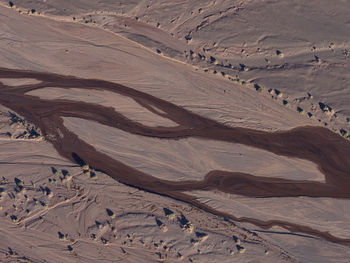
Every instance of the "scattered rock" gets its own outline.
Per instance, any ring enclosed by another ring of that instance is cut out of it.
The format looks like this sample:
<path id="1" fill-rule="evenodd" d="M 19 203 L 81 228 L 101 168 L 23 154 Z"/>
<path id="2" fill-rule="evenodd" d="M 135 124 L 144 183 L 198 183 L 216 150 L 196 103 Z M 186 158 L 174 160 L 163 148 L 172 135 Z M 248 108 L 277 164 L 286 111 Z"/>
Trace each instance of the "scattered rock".
<path id="1" fill-rule="evenodd" d="M 15 191 L 19 193 L 20 192 L 25 192 L 24 184 L 23 181 L 15 177 L 14 180 L 16 185 L 15 190 Z"/>
<path id="2" fill-rule="evenodd" d="M 239 253 L 245 253 L 245 248 L 242 246 L 237 244 L 236 247 Z"/>
<path id="3" fill-rule="evenodd" d="M 182 216 L 179 219 L 179 221 L 181 225 L 182 229 L 188 231 L 190 233 L 192 233 L 194 228 L 193 224 L 188 220 L 187 219 L 184 215 L 180 215 Z"/>
<path id="4" fill-rule="evenodd" d="M 325 113 L 328 115 L 334 115 L 335 113 L 334 109 L 333 109 L 329 106 L 321 102 L 319 102 L 320 109 Z"/>
<path id="5" fill-rule="evenodd" d="M 11 215 L 10 218 L 14 223 L 18 223 L 19 221 L 18 217 L 15 215 Z"/>
<path id="6" fill-rule="evenodd" d="M 199 240 L 191 239 L 190 241 L 193 246 L 195 246 L 199 244 Z"/>
<path id="7" fill-rule="evenodd" d="M 284 55 L 280 50 L 276 50 L 276 55 L 282 58 L 284 57 Z"/>
<path id="8" fill-rule="evenodd" d="M 215 57 L 211 56 L 210 56 L 209 60 L 211 60 L 209 61 L 215 65 L 218 65 L 219 63 L 217 59 Z"/>
<path id="9" fill-rule="evenodd" d="M 90 172 L 90 178 L 93 179 L 97 179 L 98 178 L 95 172 Z"/>
<path id="10" fill-rule="evenodd" d="M 68 245 L 67 248 L 69 252 L 73 252 L 73 247 L 70 245 Z"/>
<path id="11" fill-rule="evenodd" d="M 188 42 L 189 42 L 193 39 L 192 38 L 189 34 L 185 36 L 185 40 Z"/>
<path id="12" fill-rule="evenodd" d="M 282 92 L 276 89 L 274 91 L 277 97 L 281 98 L 283 94 L 282 93 Z"/>
<path id="13" fill-rule="evenodd" d="M 283 100 L 282 102 L 284 106 L 289 107 L 290 105 L 290 104 L 287 100 Z"/>
<path id="14" fill-rule="evenodd" d="M 312 94 L 311 93 L 307 93 L 307 95 L 309 99 L 313 99 L 314 98 Z"/>
<path id="15" fill-rule="evenodd" d="M 314 62 L 319 64 L 320 63 L 323 61 L 318 57 L 319 56 L 314 55 Z"/>
<path id="16" fill-rule="evenodd" d="M 106 208 L 107 215 L 111 217 L 113 220 L 116 216 L 115 213 L 111 210 L 108 208 Z"/>
<path id="17" fill-rule="evenodd" d="M 205 60 L 206 59 L 205 55 L 203 55 L 199 53 L 197 54 L 198 56 L 201 60 Z"/>
<path id="18" fill-rule="evenodd" d="M 350 135 L 349 135 L 348 131 L 344 130 L 345 129 L 340 129 L 340 133 L 344 138 L 349 139 L 350 139 Z"/>
<path id="19" fill-rule="evenodd" d="M 309 112 L 308 111 L 307 116 L 310 118 L 314 118 L 313 114 Z"/>
<path id="20" fill-rule="evenodd" d="M 103 237 L 100 238 L 101 241 L 104 245 L 108 245 L 109 243 L 107 239 Z"/>
<path id="21" fill-rule="evenodd" d="M 301 114 L 304 114 L 305 112 L 301 107 L 297 107 L 297 111 Z"/>
<path id="22" fill-rule="evenodd" d="M 23 181 L 15 177 L 14 179 L 15 183 L 18 187 L 23 187 L 24 184 Z"/>
<path id="23" fill-rule="evenodd" d="M 59 175 L 57 169 L 53 167 L 51 167 L 52 174 L 56 176 L 58 176 Z"/>
<path id="24" fill-rule="evenodd" d="M 176 256 L 178 259 L 183 259 L 183 256 L 179 251 Z"/>
<path id="25" fill-rule="evenodd" d="M 162 231 L 163 232 L 167 232 L 168 231 L 168 227 L 162 222 L 158 219 L 156 219 L 156 223 L 158 226 Z"/>
<path id="26" fill-rule="evenodd" d="M 254 84 L 254 87 L 257 92 L 262 92 L 262 87 L 257 84 Z"/>
<path id="27" fill-rule="evenodd" d="M 59 231 L 58 234 L 59 239 L 62 241 L 66 241 L 67 239 L 67 235 L 65 235 Z"/>
<path id="28" fill-rule="evenodd" d="M 241 63 L 239 65 L 240 67 L 239 71 L 246 71 L 246 67 L 247 69 L 246 65 L 245 65 Z"/>
<path id="29" fill-rule="evenodd" d="M 165 214 L 165 216 L 169 218 L 171 220 L 173 220 L 175 217 L 176 216 L 174 212 L 171 210 L 167 208 L 163 208 L 163 210 Z"/>
<path id="30" fill-rule="evenodd" d="M 206 240 L 208 238 L 208 234 L 200 232 L 196 232 L 195 234 L 198 239 L 202 242 Z"/>
<path id="31" fill-rule="evenodd" d="M 83 164 L 81 167 L 83 171 L 89 171 L 90 168 L 88 164 Z"/>

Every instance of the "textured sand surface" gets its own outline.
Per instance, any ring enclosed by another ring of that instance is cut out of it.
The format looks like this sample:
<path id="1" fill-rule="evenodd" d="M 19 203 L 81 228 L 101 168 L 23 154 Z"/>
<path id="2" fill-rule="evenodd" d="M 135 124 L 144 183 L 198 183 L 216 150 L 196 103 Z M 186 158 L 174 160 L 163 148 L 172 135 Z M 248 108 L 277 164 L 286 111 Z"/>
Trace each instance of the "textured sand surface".
<path id="1" fill-rule="evenodd" d="M 20 0 L 10 9 L 8 1 L 0 0 L 0 100 L 8 107 L 0 106 L 0 262 L 41 262 L 185 262 L 348 262 L 350 238 L 349 182 L 349 145 L 346 140 L 350 131 L 350 42 L 349 1 L 327 1 L 271 1 L 210 1 L 91 1 Z M 260 131 L 285 131 L 305 125 L 326 127 L 346 138 L 315 128 L 313 135 L 305 128 L 275 135 L 276 140 Z M 91 160 L 90 168 L 84 167 L 70 152 L 84 150 L 81 155 Z M 114 85 L 98 80 L 124 85 L 131 89 L 117 94 Z M 238 128 L 235 139 L 221 124 Z M 52 74 L 96 79 L 96 86 L 91 82 Z M 14 72 L 5 68 L 34 71 L 27 74 Z M 48 72 L 42 81 L 35 77 L 38 72 Z M 239 131 L 240 127 L 258 130 L 253 130 Z"/>
<path id="2" fill-rule="evenodd" d="M 10 9 L 0 6 L 5 15 L 0 17 L 1 27 L 7 37 L 0 40 L 1 48 L 0 53 L 2 58 L 0 66 L 4 67 L 43 71 L 47 71 L 60 74 L 73 75 L 79 77 L 104 79 L 127 85 L 160 98 L 165 99 L 192 111 L 228 124 L 263 129 L 288 129 L 292 127 L 310 124 L 317 124 L 316 121 L 310 120 L 291 109 L 281 106 L 279 102 L 274 102 L 267 96 L 257 96 L 257 92 L 253 89 L 243 88 L 238 85 L 221 78 L 216 78 L 195 70 L 190 66 L 174 62 L 150 52 L 136 44 L 121 37 L 96 28 L 70 22 L 59 22 L 35 16 L 28 16 L 19 14 Z"/>
<path id="3" fill-rule="evenodd" d="M 71 100 L 82 101 L 99 104 L 108 107 L 112 107 L 125 116 L 133 121 L 141 123 L 145 125 L 152 126 L 166 126 L 170 127 L 177 126 L 177 124 L 166 118 L 163 118 L 159 115 L 152 113 L 152 111 L 148 110 L 132 99 L 131 98 L 114 93 L 106 91 L 96 90 L 91 90 L 87 91 L 82 89 L 69 89 L 69 90 L 57 88 L 50 88 L 52 87 L 39 90 L 35 90 L 28 93 L 28 95 L 32 95 L 37 96 L 44 99 L 54 99 Z M 152 109 L 156 111 L 162 113 L 160 109 L 154 108 Z"/>
<path id="4" fill-rule="evenodd" d="M 11 262 L 17 260 L 21 262 L 107 262 L 114 260 L 126 262 L 153 262 L 164 259 L 168 262 L 175 262 L 192 260 L 200 262 L 220 261 L 227 262 L 234 260 L 241 262 L 249 262 L 252 256 L 259 262 L 266 260 L 273 262 L 285 261 L 281 256 L 285 252 L 274 245 L 258 237 L 253 237 L 249 232 L 222 219 L 200 211 L 182 203 L 122 185 L 104 174 L 95 171 L 97 177 L 91 178 L 83 172 L 79 166 L 60 157 L 48 142 L 29 140 L 4 140 L 0 137 L 1 156 L 0 173 L 5 176 L 1 179 L 0 219 L 0 261 Z M 182 228 L 181 214 L 193 223 L 194 230 L 190 232 Z M 242 245 L 249 253 L 241 254 L 236 247 L 236 241 L 232 237 L 240 239 Z M 172 209 L 175 218 L 169 219 L 162 208 Z M 14 178 L 22 179 L 24 188 L 19 191 Z M 112 210 L 113 216 L 109 215 L 106 209 Z M 264 251 L 270 251 L 267 256 Z M 69 251 L 69 245 L 73 250 Z"/>
<path id="5" fill-rule="evenodd" d="M 350 6 L 347 0 L 338 0 L 334 3 L 326 0 L 319 1 L 313 0 L 306 3 L 302 0 L 230 1 L 219 0 L 189 1 L 104 1 L 97 4 L 93 1 L 77 2 L 73 4 L 68 1 L 59 2 L 48 0 L 44 2 L 39 1 L 21 0 L 16 4 L 24 14 L 34 8 L 42 16 L 47 16 L 105 29 L 119 34 L 161 55 L 197 66 L 201 69 L 210 69 L 209 73 L 217 72 L 221 77 L 221 72 L 238 79 L 257 83 L 266 89 L 276 89 L 282 92 L 283 98 L 289 102 L 295 110 L 300 107 L 322 121 L 322 125 L 326 125 L 337 131 L 342 128 L 350 130 L 349 89 L 350 85 L 349 64 L 350 51 L 348 14 Z M 328 105 L 337 114 L 324 114 L 319 106 L 320 102 Z"/>
<path id="6" fill-rule="evenodd" d="M 214 170 L 234 171 L 248 173 L 261 176 L 285 178 L 299 180 L 307 180 L 324 181 L 324 175 L 319 171 L 314 163 L 300 159 L 295 159 L 279 156 L 272 153 L 238 144 L 192 138 L 176 140 L 163 140 L 155 138 L 142 137 L 128 133 L 90 121 L 83 120 L 75 118 L 64 118 L 64 125 L 76 134 L 82 139 L 92 145 L 98 150 L 109 155 L 115 159 L 121 160 L 124 163 L 146 173 L 151 174 L 162 179 L 166 179 L 178 181 L 185 180 L 201 180 L 209 171 Z"/>

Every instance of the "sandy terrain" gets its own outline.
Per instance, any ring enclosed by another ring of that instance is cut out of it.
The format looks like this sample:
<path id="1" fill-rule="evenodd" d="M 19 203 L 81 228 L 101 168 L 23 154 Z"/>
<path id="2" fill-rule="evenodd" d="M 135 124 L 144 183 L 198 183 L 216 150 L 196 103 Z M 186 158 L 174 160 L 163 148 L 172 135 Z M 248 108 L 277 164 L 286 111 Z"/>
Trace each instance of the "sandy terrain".
<path id="1" fill-rule="evenodd" d="M 113 260 L 130 262 L 348 262 L 350 241 L 349 178 L 350 129 L 349 18 L 350 4 L 346 1 L 259 1 L 162 1 L 50 1 L 23 0 L 11 2 L 0 0 L 0 217 L 0 262 L 109 262 Z"/>
<path id="2" fill-rule="evenodd" d="M 36 84 L 40 83 L 40 81 L 30 78 L 15 79 L 7 78 L 1 78 L 1 80 L 0 82 L 6 85 L 10 86 L 14 86 L 27 85 Z"/>
<path id="3" fill-rule="evenodd" d="M 41 90 L 35 90 L 27 93 L 29 95 L 38 96 L 44 99 L 55 99 L 70 100 L 83 101 L 91 103 L 99 104 L 108 107 L 112 107 L 125 116 L 133 121 L 141 123 L 145 125 L 152 126 L 162 126 L 173 127 L 178 125 L 176 123 L 166 118 L 164 118 L 157 114 L 152 113 L 152 111 L 148 110 L 132 99 L 128 97 L 118 94 L 106 91 L 96 90 L 91 90 L 87 91 L 83 89 L 65 89 L 55 88 L 49 87 L 51 88 L 45 88 Z M 156 108 L 150 109 L 164 115 L 164 112 Z"/>
<path id="4" fill-rule="evenodd" d="M 322 124 L 338 132 L 342 129 L 350 130 L 349 91 L 350 82 L 349 67 L 350 46 L 349 39 L 349 23 L 347 14 L 350 10 L 350 5 L 344 0 L 339 0 L 334 4 L 326 0 L 305 2 L 301 0 L 290 1 L 286 0 L 280 1 L 225 1 L 221 0 L 189 1 L 150 1 L 146 0 L 134 1 L 103 1 L 97 5 L 92 1 L 84 1 L 84 6 L 77 3 L 73 5 L 68 1 L 63 1 L 58 5 L 54 0 L 40 1 L 21 0 L 17 3 L 18 11 L 25 13 L 34 8 L 39 15 L 105 29 L 123 36 L 162 56 L 191 64 L 203 70 L 210 69 L 209 74 L 216 73 L 220 76 L 222 71 L 226 78 L 231 75 L 234 80 L 257 83 L 265 89 L 264 93 L 271 89 L 282 92 L 283 98 L 296 111 L 299 107 L 310 114 Z M 329 113 L 320 108 L 319 103 L 325 104 L 331 109 Z"/>
<path id="5" fill-rule="evenodd" d="M 287 220 L 295 223 L 302 222 L 311 227 L 316 228 L 322 231 L 327 231 L 337 236 L 346 238 L 350 236 L 350 229 L 349 218 L 350 214 L 347 200 L 325 198 L 315 199 L 307 197 L 289 198 L 269 198 L 269 200 L 248 198 L 235 195 L 225 194 L 215 191 L 197 191 L 192 193 L 199 198 L 202 202 L 214 207 L 222 211 L 230 211 L 239 217 L 250 217 L 255 216 L 266 221 L 271 220 Z"/>
<path id="6" fill-rule="evenodd" d="M 132 262 L 165 260 L 169 262 L 187 261 L 191 259 L 195 262 L 211 262 L 216 259 L 227 263 L 235 260 L 239 262 L 249 262 L 252 256 L 259 262 L 266 260 L 277 262 L 292 260 L 283 250 L 235 225 L 222 219 L 200 211 L 183 203 L 128 187 L 118 183 L 106 175 L 96 171 L 91 171 L 97 177 L 90 177 L 77 165 L 59 156 L 50 144 L 44 141 L 7 139 L 1 135 L 0 140 L 1 150 L 1 160 L 0 171 L 3 176 L 0 183 L 0 231 L 1 235 L 0 246 L 0 261 L 11 262 L 15 260 L 25 262 L 111 262 L 111 258 L 126 262 Z M 184 230 L 182 215 L 191 222 L 193 230 Z M 8 109 L 1 108 L 1 120 L 10 122 L 10 118 L 4 115 Z M 171 209 L 173 216 L 166 215 L 163 208 Z M 248 253 L 238 252 L 243 247 Z M 238 238 L 241 246 L 236 247 Z M 12 128 L 8 126 L 1 129 Z"/>
<path id="7" fill-rule="evenodd" d="M 205 204 L 192 196 L 187 195 L 180 192 L 198 189 L 204 190 L 217 189 L 223 192 L 232 193 L 253 197 L 295 197 L 302 196 L 319 197 L 348 198 L 348 183 L 347 172 L 350 164 L 346 158 L 349 150 L 348 143 L 344 138 L 323 128 L 315 128 L 309 127 L 294 129 L 292 131 L 271 133 L 239 128 L 231 128 L 189 112 L 173 104 L 127 87 L 105 81 L 80 79 L 56 75 L 31 72 L 2 69 L 1 74 L 5 77 L 32 77 L 43 82 L 39 84 L 14 87 L 3 85 L 1 102 L 19 112 L 24 116 L 38 125 L 44 133 L 45 138 L 51 142 L 59 153 L 69 159 L 77 162 L 81 167 L 85 167 L 87 162 L 100 171 L 104 171 L 116 180 L 155 192 L 186 201 L 207 211 L 241 222 L 249 222 L 266 229 L 276 226 L 280 226 L 286 229 L 313 235 L 324 238 L 329 241 L 349 245 L 349 239 L 335 236 L 327 232 L 318 230 L 308 226 L 280 220 L 264 221 L 253 218 L 240 218 L 229 213 L 225 213 Z M 310 181 L 260 177 L 244 173 L 219 170 L 213 170 L 207 173 L 204 179 L 195 181 L 185 181 L 177 182 L 161 179 L 138 170 L 100 152 L 66 128 L 60 116 L 85 118 L 139 135 L 157 137 L 163 139 L 178 139 L 184 136 L 195 136 L 222 141 L 240 143 L 269 151 L 278 154 L 306 159 L 315 162 L 324 173 L 326 177 L 325 183 L 314 182 Z M 180 127 L 162 127 L 152 128 L 132 121 L 126 118 L 112 108 L 84 102 L 72 102 L 68 100 L 45 100 L 25 94 L 29 91 L 51 85 L 60 85 L 66 88 L 73 86 L 82 87 L 93 90 L 98 86 L 111 91 L 132 97 L 136 101 L 142 101 L 141 105 L 147 108 L 151 105 L 162 110 L 166 117 L 178 123 Z"/>
<path id="8" fill-rule="evenodd" d="M 257 96 L 257 92 L 252 88 L 246 88 L 219 77 L 214 77 L 198 71 L 188 65 L 180 64 L 153 53 L 137 44 L 117 35 L 103 31 L 98 28 L 90 27 L 77 23 L 59 22 L 42 17 L 22 15 L 10 9 L 0 6 L 5 15 L 0 17 L 1 29 L 8 37 L 1 39 L 1 67 L 14 68 L 52 72 L 80 77 L 103 79 L 126 85 L 174 103 L 185 108 L 200 114 L 220 121 L 227 124 L 268 130 L 275 129 L 287 129 L 297 126 L 308 125 L 317 125 L 317 122 L 299 114 L 294 110 L 287 107 L 281 107 L 281 101 L 272 101 L 269 95 Z"/>
<path id="9" fill-rule="evenodd" d="M 209 172 L 213 170 L 235 171 L 253 174 L 259 176 L 275 177 L 299 180 L 305 180 L 324 181 L 324 175 L 319 171 L 314 163 L 300 159 L 295 159 L 283 157 L 269 152 L 238 144 L 216 141 L 211 141 L 194 138 L 175 140 L 163 140 L 155 138 L 146 138 L 135 135 L 90 121 L 74 118 L 64 118 L 64 125 L 76 134 L 82 139 L 92 145 L 99 151 L 107 154 L 115 159 L 120 160 L 124 163 L 146 173 L 151 174 L 159 178 L 178 181 L 185 180 L 201 180 Z"/>

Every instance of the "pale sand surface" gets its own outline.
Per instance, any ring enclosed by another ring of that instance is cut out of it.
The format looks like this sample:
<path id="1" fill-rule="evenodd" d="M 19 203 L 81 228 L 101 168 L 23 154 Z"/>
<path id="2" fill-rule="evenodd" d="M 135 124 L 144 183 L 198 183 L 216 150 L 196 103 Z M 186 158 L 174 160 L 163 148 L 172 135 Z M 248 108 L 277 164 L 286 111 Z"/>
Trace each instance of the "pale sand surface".
<path id="1" fill-rule="evenodd" d="M 190 258 L 201 262 L 211 262 L 216 259 L 222 262 L 249 262 L 253 256 L 259 262 L 281 262 L 280 249 L 262 240 L 257 241 L 259 245 L 248 243 L 250 238 L 244 230 L 233 226 L 218 218 L 192 208 L 182 203 L 134 189 L 120 184 L 104 174 L 97 172 L 97 179 L 92 179 L 82 173 L 81 169 L 74 164 L 61 159 L 47 142 L 14 141 L 8 142 L 0 141 L 0 147 L 6 153 L 7 159 L 2 154 L 0 159 L 7 162 L 0 165 L 0 172 L 5 175 L 6 181 L 1 181 L 0 216 L 0 232 L 2 237 L 0 241 L 0 260 L 10 260 L 16 258 L 26 258 L 36 262 L 48 261 L 53 262 L 109 262 L 116 259 L 126 262 L 153 262 L 166 257 L 168 262 L 179 262 L 179 252 L 185 262 Z M 182 230 L 181 225 L 177 218 L 183 213 L 194 226 L 193 233 Z M 238 253 L 232 235 L 242 239 L 242 245 L 246 250 L 245 254 Z M 25 191 L 16 194 L 14 179 L 15 177 L 23 180 Z M 176 215 L 174 219 L 169 219 L 164 215 L 163 207 L 171 209 Z M 208 237 L 202 241 L 197 238 L 196 232 L 206 233 Z M 68 171 L 72 177 L 63 179 L 62 169 Z M 158 219 L 168 230 L 164 233 L 157 224 Z M 106 207 L 116 215 L 112 218 L 106 213 Z M 51 166 L 58 170 L 57 176 L 52 173 Z M 73 252 L 68 251 L 68 244 L 73 248 Z M 63 233 L 63 239 L 59 238 L 58 232 Z M 265 250 L 271 251 L 269 255 L 265 255 Z M 19 149 L 22 149 L 22 155 L 18 156 Z M 16 221 L 12 220 L 12 216 L 16 216 Z M 57 181 L 50 183 L 49 179 Z M 10 251 L 16 254 L 10 255 Z"/>
<path id="2" fill-rule="evenodd" d="M 157 49 L 161 51 L 161 55 L 194 65 L 202 69 L 207 68 L 215 69 L 218 73 L 222 71 L 231 76 L 237 76 L 241 79 L 258 83 L 266 89 L 277 89 L 283 92 L 283 97 L 291 103 L 294 110 L 299 106 L 311 113 L 325 125 L 338 131 L 341 127 L 350 130 L 349 89 L 350 85 L 349 64 L 350 53 L 348 12 L 350 11 L 350 4 L 346 1 L 340 0 L 335 3 L 325 0 L 319 1 L 314 0 L 306 2 L 302 0 L 290 1 L 226 1 L 222 0 L 188 1 L 150 1 L 145 0 L 135 1 L 104 1 L 97 4 L 93 1 L 78 2 L 73 4 L 66 0 L 58 4 L 52 0 L 33 2 L 29 0 L 23 0 L 18 6 L 24 13 L 33 8 L 42 15 L 58 20 L 73 21 L 95 28 L 101 28 L 114 32 L 131 40 L 156 53 Z M 328 104 L 337 112 L 335 119 L 319 110 L 319 101 Z M 217 66 L 210 62 L 210 55 L 217 59 Z M 206 59 L 199 59 L 198 53 Z M 2 0 L 6 6 L 7 1 Z M 308 94 L 312 95 L 311 100 Z"/>
<path id="3" fill-rule="evenodd" d="M 6 85 L 11 86 L 27 85 L 36 84 L 40 83 L 40 81 L 34 79 L 20 78 L 13 79 L 9 78 L 0 78 L 0 82 Z"/>
<path id="4" fill-rule="evenodd" d="M 291 234 L 278 227 L 274 227 L 271 229 L 271 233 L 263 232 L 257 232 L 267 240 L 277 243 L 280 246 L 284 248 L 290 253 L 297 256 L 296 257 L 297 262 L 320 263 L 327 263 L 331 262 L 342 263 L 348 263 L 349 254 L 348 256 L 349 251 L 348 247 L 326 242 L 323 240 L 318 239 L 311 236 L 306 236 L 295 234 Z M 252 227 L 247 225 L 246 227 Z"/>
<path id="5" fill-rule="evenodd" d="M 229 125 L 267 130 L 284 130 L 303 125 L 324 125 L 338 132 L 342 127 L 350 131 L 349 18 L 350 4 L 346 1 L 256 1 L 116 1 L 38 1 L 24 0 L 16 4 L 21 11 L 35 8 L 41 15 L 20 14 L 18 10 L 0 6 L 0 67 L 34 70 L 113 81 L 167 100 L 194 112 Z M 10 124 L 8 110 L 0 106 L 0 177 L 5 176 L 7 180 L 1 181 L 0 216 L 0 261 L 9 260 L 10 248 L 21 257 L 26 257 L 35 262 L 110 262 L 111 258 L 127 262 L 154 262 L 167 257 L 166 262 L 187 262 L 190 258 L 195 262 L 281 262 L 290 254 L 289 262 L 347 262 L 350 256 L 348 247 L 309 237 L 298 236 L 276 226 L 269 230 L 283 233 L 259 233 L 258 243 L 246 230 L 233 227 L 222 219 L 200 211 L 182 203 L 125 186 L 98 172 L 94 180 L 83 174 L 80 168 L 59 156 L 42 138 L 28 139 L 24 134 L 28 127 L 18 124 Z M 323 181 L 324 177 L 312 162 L 282 157 L 240 145 L 194 139 L 167 141 L 136 136 L 92 122 L 65 117 L 65 125 L 96 148 L 134 167 L 164 179 L 178 180 L 189 179 L 202 179 L 206 172 L 213 169 L 247 172 L 260 176 Z M 245 216 L 266 220 L 280 219 L 306 225 L 345 238 L 350 237 L 348 200 L 322 198 L 275 198 L 253 199 L 215 192 L 196 191 L 190 192 L 208 205 L 236 216 Z M 173 126 L 170 121 L 146 110 L 130 99 L 103 91 L 60 90 L 54 87 L 32 93 L 43 98 L 81 100 L 112 107 L 132 120 L 152 126 Z M 166 218 L 162 207 L 173 209 L 177 216 L 184 213 L 196 227 L 193 233 L 182 230 L 179 221 Z M 6 85 L 29 85 L 38 82 L 34 79 L 0 79 Z M 27 192 L 16 193 L 14 177 L 22 179 Z M 238 252 L 233 236 L 239 236 L 246 251 L 242 254 Z M 331 114 L 323 113 L 318 102 L 326 103 L 335 111 Z M 198 242 L 196 230 L 210 235 L 205 241 Z M 62 169 L 69 171 L 73 178 L 60 180 Z M 156 221 L 156 217 L 168 227 L 168 232 L 162 232 Z M 105 213 L 107 207 L 117 214 L 113 220 Z M 67 234 L 67 241 L 59 240 L 57 231 Z M 258 83 L 264 90 L 257 94 L 252 83 Z M 282 92 L 281 96 L 269 93 L 268 89 L 276 89 Z M 257 226 L 241 224 L 249 229 L 258 231 Z M 236 74 L 241 82 L 229 81 L 228 76 L 236 78 Z M 53 175 L 50 167 L 55 167 L 60 175 Z M 296 107 L 301 107 L 306 113 L 297 114 Z M 216 57 L 217 63 L 210 63 L 210 56 Z M 283 106 L 283 100 L 289 101 L 290 107 Z M 68 252 L 67 245 L 73 246 L 74 252 Z M 47 196 L 46 186 L 54 193 Z M 307 118 L 307 111 L 313 115 L 314 119 Z M 204 60 L 199 59 L 198 53 L 205 56 Z M 10 219 L 15 214 L 19 222 Z M 179 259 L 177 253 L 181 253 L 184 259 Z M 105 246 L 102 237 L 110 244 Z M 54 177 L 58 182 L 49 183 Z M 8 1 L 0 0 L 7 6 Z"/>
<path id="6" fill-rule="evenodd" d="M 192 191 L 191 194 L 197 197 L 202 202 L 216 209 L 234 214 L 238 217 L 249 217 L 258 218 L 265 221 L 274 220 L 279 220 L 297 223 L 303 222 L 303 224 L 322 231 L 327 231 L 336 236 L 346 238 L 350 237 L 350 210 L 348 200 L 325 198 L 318 198 L 302 197 L 292 198 L 288 197 L 278 198 L 250 198 L 229 194 L 222 193 L 217 191 Z"/>
<path id="7" fill-rule="evenodd" d="M 238 144 L 192 138 L 176 140 L 166 140 L 139 136 L 131 134 L 115 128 L 110 127 L 91 121 L 69 117 L 64 117 L 64 125 L 76 134 L 82 139 L 93 146 L 98 150 L 137 169 L 162 179 L 166 179 L 178 181 L 185 180 L 202 180 L 206 174 L 212 170 L 220 170 L 253 174 L 257 176 L 275 177 L 287 179 L 304 180 L 324 181 L 324 175 L 319 171 L 314 163 L 304 160 L 279 156 L 270 152 L 253 148 Z"/>
<path id="8" fill-rule="evenodd" d="M 0 61 L 0 66 L 4 67 L 45 71 L 62 74 L 73 75 L 79 77 L 104 79 L 116 82 L 167 100 L 192 111 L 230 125 L 255 128 L 267 130 L 276 129 L 287 129 L 297 126 L 317 123 L 300 115 L 292 109 L 281 107 L 280 101 L 276 102 L 265 95 L 261 96 L 253 89 L 237 85 L 224 79 L 196 71 L 190 66 L 174 62 L 150 52 L 136 44 L 117 35 L 109 33 L 93 27 L 89 27 L 76 23 L 59 22 L 36 16 L 26 16 L 0 6 L 0 10 L 5 16 L 0 17 L 0 27 L 8 37 L 0 40 L 0 45 L 5 48 L 0 50 L 0 54 L 4 59 Z"/>
<path id="9" fill-rule="evenodd" d="M 57 99 L 81 101 L 98 104 L 108 107 L 113 107 L 118 112 L 122 114 L 133 121 L 141 123 L 145 125 L 152 126 L 162 126 L 171 127 L 178 126 L 175 122 L 163 117 L 148 110 L 144 107 L 131 98 L 115 93 L 103 90 L 103 91 L 97 89 L 95 90 L 86 90 L 77 88 L 67 89 L 58 88 L 52 87 L 31 91 L 26 94 L 30 95 L 37 96 L 43 99 Z M 162 113 L 159 109 L 154 109 L 159 112 Z"/>

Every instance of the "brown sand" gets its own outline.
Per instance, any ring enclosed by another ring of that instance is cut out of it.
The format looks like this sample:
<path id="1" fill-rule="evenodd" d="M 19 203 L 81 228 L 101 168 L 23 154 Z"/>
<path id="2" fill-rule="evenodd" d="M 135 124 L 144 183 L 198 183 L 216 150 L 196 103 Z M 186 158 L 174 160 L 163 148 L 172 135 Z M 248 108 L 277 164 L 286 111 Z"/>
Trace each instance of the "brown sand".
<path id="1" fill-rule="evenodd" d="M 304 226 L 281 221 L 270 221 L 266 222 L 250 218 L 237 218 L 231 215 L 220 212 L 199 202 L 193 197 L 182 192 L 192 190 L 205 190 L 216 189 L 224 192 L 259 198 L 276 197 L 295 197 L 300 196 L 342 198 L 350 198 L 350 142 L 325 128 L 315 127 L 300 127 L 284 132 L 276 132 L 272 133 L 243 128 L 232 128 L 195 114 L 168 102 L 124 86 L 101 80 L 90 80 L 52 74 L 6 69 L 0 69 L 0 78 L 34 78 L 43 82 L 37 84 L 25 85 L 14 87 L 0 84 L 0 103 L 20 114 L 40 128 L 47 141 L 51 142 L 61 155 L 80 164 L 87 163 L 94 168 L 103 172 L 123 183 L 142 189 L 185 201 L 212 213 L 239 221 L 251 223 L 266 229 L 276 225 L 294 232 L 300 232 L 322 237 L 333 242 L 350 245 L 350 239 L 343 239 L 335 237 L 326 232 L 321 232 Z M 241 173 L 218 171 L 210 171 L 202 181 L 189 181 L 177 182 L 162 180 L 134 169 L 97 151 L 92 146 L 81 140 L 64 126 L 62 117 L 76 117 L 91 120 L 138 135 L 169 139 L 177 139 L 187 137 L 197 137 L 242 144 L 266 150 L 280 155 L 305 159 L 316 163 L 325 176 L 327 183 L 262 177 Z M 164 113 L 152 111 L 156 114 L 176 122 L 179 126 L 175 127 L 149 127 L 132 121 L 111 108 L 84 102 L 75 102 L 63 100 L 45 100 L 25 94 L 29 91 L 53 86 L 63 88 L 78 87 L 76 88 L 109 90 L 134 99 L 147 109 L 158 108 Z"/>

